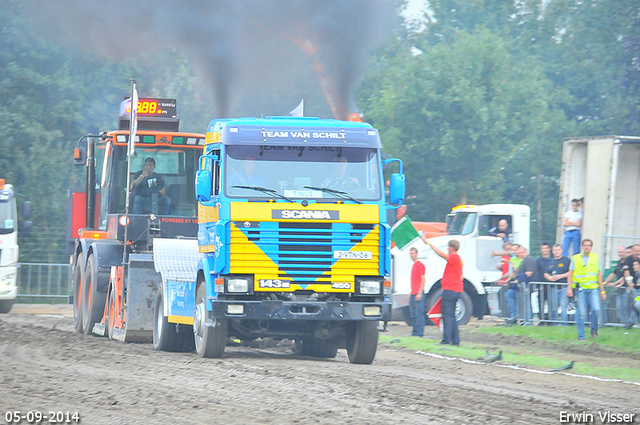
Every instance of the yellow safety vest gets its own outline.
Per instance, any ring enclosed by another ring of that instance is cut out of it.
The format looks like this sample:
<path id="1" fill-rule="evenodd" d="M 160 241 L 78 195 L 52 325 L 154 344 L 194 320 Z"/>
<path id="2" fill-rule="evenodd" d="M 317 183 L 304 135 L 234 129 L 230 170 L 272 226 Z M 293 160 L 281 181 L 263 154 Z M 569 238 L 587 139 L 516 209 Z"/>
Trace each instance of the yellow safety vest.
<path id="1" fill-rule="evenodd" d="M 597 255 L 590 253 L 587 264 L 585 266 L 582 252 L 573 256 L 572 259 L 574 263 L 573 282 L 579 284 L 581 288 L 588 289 L 594 289 L 598 288 L 598 280 L 599 264 Z"/>

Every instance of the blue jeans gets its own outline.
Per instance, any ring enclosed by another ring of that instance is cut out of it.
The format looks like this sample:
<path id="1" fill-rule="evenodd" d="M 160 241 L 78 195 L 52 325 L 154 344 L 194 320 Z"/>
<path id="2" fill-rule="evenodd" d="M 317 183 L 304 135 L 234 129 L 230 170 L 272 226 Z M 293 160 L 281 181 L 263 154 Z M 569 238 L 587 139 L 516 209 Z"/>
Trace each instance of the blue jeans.
<path id="1" fill-rule="evenodd" d="M 136 195 L 134 198 L 133 210 L 133 214 L 143 214 L 143 210 L 151 211 L 151 198 L 146 198 Z M 165 215 L 169 214 L 171 203 L 171 199 L 166 196 L 162 197 L 158 197 L 157 203 L 158 207 L 158 215 Z"/>
<path id="2" fill-rule="evenodd" d="M 413 326 L 412 336 L 422 337 L 424 333 L 424 328 L 426 320 L 425 311 L 425 301 L 424 294 L 421 300 L 417 301 L 416 299 L 416 295 L 410 295 L 410 312 L 411 322 Z"/>
<path id="3" fill-rule="evenodd" d="M 568 301 L 566 285 L 567 284 L 557 287 L 551 289 L 550 306 L 551 313 L 549 318 L 553 321 L 558 321 L 558 313 L 557 313 L 559 306 L 561 310 L 560 315 L 560 319 L 562 322 L 562 326 L 568 326 L 568 312 L 567 314 L 568 306 Z"/>
<path id="4" fill-rule="evenodd" d="M 569 253 L 569 249 L 573 241 L 573 255 L 580 253 L 580 243 L 581 235 L 580 230 L 570 230 L 565 233 L 563 241 L 563 256 L 570 258 Z"/>
<path id="5" fill-rule="evenodd" d="M 624 291 L 616 290 L 616 309 L 618 318 L 621 324 L 628 324 L 630 320 L 631 316 L 629 309 L 631 302 L 629 298 L 630 294 L 627 293 L 626 288 Z"/>
<path id="6" fill-rule="evenodd" d="M 600 309 L 600 305 L 599 288 L 589 289 L 581 288 L 577 294 L 577 310 L 578 318 L 577 322 L 578 326 L 578 339 L 585 339 L 585 323 L 589 315 L 591 325 L 591 333 L 598 332 L 598 316 Z"/>
<path id="7" fill-rule="evenodd" d="M 530 323 L 532 318 L 531 300 L 528 291 L 528 286 L 520 283 L 517 284 L 519 289 L 508 289 L 505 295 L 509 308 L 510 318 L 514 319 L 517 318 L 524 318 L 526 323 Z M 526 303 L 526 316 L 521 310 L 524 303 Z M 524 296 L 527 300 L 523 299 Z"/>
<path id="8" fill-rule="evenodd" d="M 455 314 L 455 310 L 458 299 L 460 299 L 461 293 L 450 290 L 444 290 L 442 293 L 442 317 L 444 325 L 443 342 L 456 345 L 460 344 L 458 326 Z"/>

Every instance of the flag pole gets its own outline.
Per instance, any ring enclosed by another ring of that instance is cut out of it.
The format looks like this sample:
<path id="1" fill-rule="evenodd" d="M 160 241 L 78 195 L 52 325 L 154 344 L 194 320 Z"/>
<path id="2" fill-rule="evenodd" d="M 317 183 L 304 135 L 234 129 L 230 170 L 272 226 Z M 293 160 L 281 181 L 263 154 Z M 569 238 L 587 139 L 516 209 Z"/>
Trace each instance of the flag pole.
<path id="1" fill-rule="evenodd" d="M 128 235 L 128 229 L 130 221 L 129 217 L 131 175 L 130 171 L 131 165 L 132 155 L 135 154 L 135 139 L 137 127 L 137 105 L 138 99 L 136 87 L 136 80 L 132 78 L 131 80 L 130 117 L 129 123 L 130 127 L 129 138 L 127 150 L 127 184 L 125 208 L 126 225 L 124 231 L 124 237 L 123 264 L 126 264 Z"/>

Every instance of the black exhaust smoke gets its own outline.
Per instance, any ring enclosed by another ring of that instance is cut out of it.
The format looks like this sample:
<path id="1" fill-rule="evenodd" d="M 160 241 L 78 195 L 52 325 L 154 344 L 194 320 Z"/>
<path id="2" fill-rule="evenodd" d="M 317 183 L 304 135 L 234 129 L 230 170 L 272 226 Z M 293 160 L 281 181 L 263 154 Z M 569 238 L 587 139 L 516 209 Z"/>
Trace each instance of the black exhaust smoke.
<path id="1" fill-rule="evenodd" d="M 266 51 L 277 55 L 282 53 L 281 44 L 290 42 L 310 47 L 299 52 L 300 56 L 307 55 L 336 118 L 346 119 L 349 112 L 355 111 L 354 91 L 364 72 L 366 53 L 385 33 L 385 22 L 389 22 L 394 15 L 393 0 L 132 0 L 67 0 L 63 3 L 30 0 L 32 12 L 41 30 L 67 44 L 105 55 L 116 60 L 129 59 L 144 52 L 166 48 L 178 48 L 186 53 L 194 65 L 200 79 L 215 101 L 219 117 L 228 116 L 234 87 L 242 84 L 241 78 L 254 77 L 260 73 L 265 64 L 252 61 L 254 57 L 264 57 Z M 301 59 L 284 56 L 277 60 L 299 64 Z"/>

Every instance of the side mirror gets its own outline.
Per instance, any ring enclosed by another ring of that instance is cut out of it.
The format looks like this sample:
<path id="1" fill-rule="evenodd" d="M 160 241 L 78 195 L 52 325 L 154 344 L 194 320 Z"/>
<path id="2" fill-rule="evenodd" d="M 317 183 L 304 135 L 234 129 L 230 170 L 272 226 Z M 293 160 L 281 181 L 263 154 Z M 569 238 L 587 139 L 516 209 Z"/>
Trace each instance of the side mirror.
<path id="1" fill-rule="evenodd" d="M 405 196 L 405 176 L 403 172 L 403 165 L 402 160 L 395 158 L 391 158 L 383 161 L 383 167 L 384 167 L 393 162 L 398 162 L 399 166 L 399 173 L 393 173 L 390 180 L 389 185 L 389 199 L 390 207 L 394 208 L 398 208 L 403 204 Z"/>
<path id="2" fill-rule="evenodd" d="M 212 184 L 212 180 L 211 171 L 207 170 L 198 170 L 196 173 L 196 197 L 199 202 L 207 202 L 211 200 Z"/>
<path id="3" fill-rule="evenodd" d="M 23 221 L 19 229 L 19 232 L 28 232 L 32 227 L 33 226 L 33 222 L 31 221 Z"/>
<path id="4" fill-rule="evenodd" d="M 74 149 L 74 165 L 78 166 L 82 166 L 86 165 L 87 157 L 87 151 L 86 146 L 79 146 Z"/>
<path id="5" fill-rule="evenodd" d="M 395 206 L 399 206 L 403 204 L 405 196 L 405 175 L 400 173 L 393 173 L 391 176 L 389 193 L 390 197 L 390 204 Z"/>
<path id="6" fill-rule="evenodd" d="M 27 220 L 31 218 L 32 214 L 32 205 L 30 201 L 24 201 L 23 203 L 22 214 L 22 218 L 23 220 Z"/>

